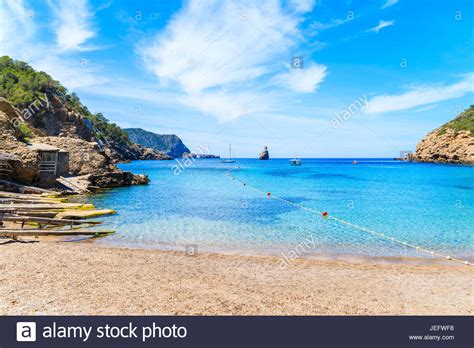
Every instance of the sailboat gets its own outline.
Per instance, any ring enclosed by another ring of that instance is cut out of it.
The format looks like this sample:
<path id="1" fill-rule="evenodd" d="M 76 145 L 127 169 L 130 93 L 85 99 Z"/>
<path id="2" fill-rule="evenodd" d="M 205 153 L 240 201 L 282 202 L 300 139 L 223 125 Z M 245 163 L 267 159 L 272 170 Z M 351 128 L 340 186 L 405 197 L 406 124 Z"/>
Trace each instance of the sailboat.
<path id="1" fill-rule="evenodd" d="M 225 163 L 234 163 L 235 161 L 236 160 L 232 159 L 232 155 L 231 144 L 229 144 L 229 155 L 228 159 L 224 159 L 220 162 Z"/>

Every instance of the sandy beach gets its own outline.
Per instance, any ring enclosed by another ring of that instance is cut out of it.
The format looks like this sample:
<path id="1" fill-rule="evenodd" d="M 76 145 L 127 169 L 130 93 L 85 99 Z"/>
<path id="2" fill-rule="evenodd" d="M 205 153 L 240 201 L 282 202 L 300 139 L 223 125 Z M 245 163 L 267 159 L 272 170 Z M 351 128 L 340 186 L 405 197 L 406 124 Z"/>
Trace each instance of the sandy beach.
<path id="1" fill-rule="evenodd" d="M 41 314 L 62 315 L 240 315 L 465 315 L 474 313 L 474 299 L 472 295 L 474 272 L 472 267 L 459 265 L 364 262 L 298 259 L 282 270 L 278 265 L 278 258 L 273 256 L 249 256 L 214 254 L 200 254 L 191 257 L 179 252 L 125 249 L 96 245 L 92 243 L 68 243 L 44 240 L 38 243 L 13 243 L 0 239 L 0 315 L 37 315 Z"/>

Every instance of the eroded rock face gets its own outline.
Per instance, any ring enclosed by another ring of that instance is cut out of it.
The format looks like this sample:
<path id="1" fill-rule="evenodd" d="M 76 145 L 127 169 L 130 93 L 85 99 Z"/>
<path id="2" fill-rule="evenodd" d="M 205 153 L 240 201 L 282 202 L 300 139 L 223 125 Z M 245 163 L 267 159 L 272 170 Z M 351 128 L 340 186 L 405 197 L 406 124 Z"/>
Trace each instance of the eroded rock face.
<path id="1" fill-rule="evenodd" d="M 132 143 L 125 146 L 113 142 L 109 142 L 104 149 L 107 156 L 115 163 L 123 162 L 127 162 L 133 160 L 168 160 L 173 158 L 163 153 L 151 148 L 147 148 L 137 144 Z"/>
<path id="2" fill-rule="evenodd" d="M 116 169 L 114 165 L 108 157 L 100 149 L 97 143 L 91 142 L 76 138 L 64 137 L 37 137 L 32 140 L 37 143 L 42 143 L 54 146 L 58 148 L 63 149 L 69 152 L 69 174 L 74 175 L 94 174 L 100 171 L 112 171 Z"/>
<path id="3" fill-rule="evenodd" d="M 143 148 L 140 159 L 149 160 L 172 160 L 173 158 L 163 153 L 151 148 Z"/>
<path id="4" fill-rule="evenodd" d="M 5 101 L 0 99 L 0 151 L 17 156 L 20 161 L 13 163 L 13 176 L 17 181 L 28 184 L 33 182 L 37 176 L 39 159 L 38 154 L 30 149 L 23 143 L 17 140 L 18 131 L 14 126 L 14 120 L 18 117 L 16 111 L 10 104 Z"/>
<path id="5" fill-rule="evenodd" d="M 429 134 L 417 144 L 416 153 L 410 156 L 409 159 L 414 161 L 427 162 L 453 163 L 468 164 L 474 164 L 474 137 L 470 136 L 470 131 L 459 131 L 457 132 L 452 129 L 448 129 L 442 130 L 439 128 Z"/>
<path id="6" fill-rule="evenodd" d="M 92 141 L 92 127 L 89 120 L 75 111 L 68 109 L 61 100 L 61 99 L 53 95 L 44 95 L 41 100 L 41 111 L 28 118 L 27 122 L 38 131 L 40 136 L 56 136 L 82 139 L 88 141 Z"/>

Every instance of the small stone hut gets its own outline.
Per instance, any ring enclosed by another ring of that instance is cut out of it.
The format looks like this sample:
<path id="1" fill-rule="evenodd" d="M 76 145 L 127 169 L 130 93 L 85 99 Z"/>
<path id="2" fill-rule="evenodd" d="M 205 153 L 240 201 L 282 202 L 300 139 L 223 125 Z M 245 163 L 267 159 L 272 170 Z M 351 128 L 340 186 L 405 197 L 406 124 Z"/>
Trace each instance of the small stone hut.
<path id="1" fill-rule="evenodd" d="M 38 168 L 39 168 L 38 172 L 39 182 L 45 184 L 54 182 L 59 177 L 68 174 L 69 168 L 69 152 L 65 150 L 47 144 L 39 143 L 32 143 L 27 146 L 32 150 L 37 152 L 39 157 Z"/>

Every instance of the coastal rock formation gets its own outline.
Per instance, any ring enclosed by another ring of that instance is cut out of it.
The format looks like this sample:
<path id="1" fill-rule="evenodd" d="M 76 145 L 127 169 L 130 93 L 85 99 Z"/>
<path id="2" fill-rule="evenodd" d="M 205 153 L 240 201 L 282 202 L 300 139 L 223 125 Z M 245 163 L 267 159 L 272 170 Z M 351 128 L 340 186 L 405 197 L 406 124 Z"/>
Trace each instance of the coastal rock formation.
<path id="1" fill-rule="evenodd" d="M 115 166 L 114 162 L 100 147 L 98 143 L 81 139 L 61 136 L 35 136 L 30 139 L 37 143 L 46 144 L 59 148 L 66 149 L 69 153 L 69 174 L 80 176 L 84 187 L 92 186 L 101 188 L 145 184 L 149 182 L 148 177 L 120 170 Z M 38 153 L 26 144 L 18 139 L 18 129 L 14 125 L 14 120 L 19 116 L 17 111 L 6 99 L 0 99 L 0 151 L 17 157 L 20 161 L 14 162 L 13 171 L 13 176 L 16 181 L 27 184 L 34 183 L 38 177 L 39 163 Z M 143 148 L 152 157 L 157 153 L 153 150 Z M 42 133 L 32 128 L 37 135 Z"/>
<path id="2" fill-rule="evenodd" d="M 265 146 L 264 149 L 264 151 L 259 154 L 259 159 L 262 160 L 268 160 L 269 158 L 269 154 L 267 146 Z"/>
<path id="3" fill-rule="evenodd" d="M 197 158 L 204 159 L 220 159 L 220 156 L 219 155 L 205 154 L 197 154 Z"/>
<path id="4" fill-rule="evenodd" d="M 102 151 L 96 142 L 89 142 L 81 139 L 65 137 L 53 137 L 37 137 L 33 138 L 34 142 L 51 145 L 62 149 L 66 149 L 69 153 L 69 173 L 72 175 L 96 174 L 98 170 L 103 171 L 114 171 L 116 168 L 111 158 L 106 155 L 104 151 Z"/>
<path id="5" fill-rule="evenodd" d="M 189 153 L 187 152 L 182 154 L 182 158 L 190 158 L 209 159 L 218 159 L 221 157 L 218 155 L 207 154 L 197 153 Z"/>
<path id="6" fill-rule="evenodd" d="M 38 155 L 27 147 L 25 143 L 19 142 L 17 138 L 19 135 L 18 129 L 13 126 L 12 119 L 17 116 L 17 112 L 13 106 L 4 99 L 0 98 L 0 149 L 2 152 L 17 156 L 20 161 L 13 164 L 13 175 L 20 181 L 26 183 L 31 183 L 34 179 L 38 171 Z"/>
<path id="7" fill-rule="evenodd" d="M 470 107 L 453 120 L 438 128 L 431 132 L 417 144 L 416 150 L 415 154 L 409 156 L 409 160 L 413 161 L 428 162 L 453 163 L 468 164 L 474 164 L 474 106 Z"/>
<path id="8" fill-rule="evenodd" d="M 112 159 L 114 163 L 127 162 L 134 160 L 169 160 L 173 159 L 173 158 L 160 151 L 150 148 L 144 147 L 138 144 L 134 143 L 130 143 L 125 145 L 113 141 L 107 143 L 103 148 L 105 153 Z"/>
<path id="9" fill-rule="evenodd" d="M 33 134 L 42 137 L 48 136 L 53 137 L 58 137 L 64 139 L 78 139 L 90 143 L 95 143 L 100 149 L 113 163 L 126 162 L 132 160 L 150 159 L 157 160 L 167 160 L 171 158 L 163 153 L 152 149 L 148 149 L 133 142 L 120 139 L 116 137 L 108 137 L 99 129 L 95 126 L 91 120 L 77 112 L 68 108 L 68 106 L 57 96 L 44 94 L 43 101 L 44 106 L 48 103 L 47 109 L 38 116 L 27 119 Z"/>
<path id="10" fill-rule="evenodd" d="M 8 100 L 18 113 L 12 119 L 18 131 L 17 138 L 23 141 L 27 141 L 34 137 L 59 137 L 79 139 L 89 142 L 96 142 L 104 153 L 114 163 L 143 159 L 171 159 L 166 155 L 158 151 L 149 150 L 129 140 L 127 133 L 115 124 L 108 121 L 102 113 L 91 113 L 87 107 L 83 105 L 75 93 L 69 93 L 65 87 L 45 73 L 34 70 L 27 63 L 14 60 L 4 55 L 0 60 L 0 96 Z"/>
<path id="11" fill-rule="evenodd" d="M 145 147 L 138 145 L 142 149 L 140 155 L 140 159 L 145 160 L 171 160 L 174 158 L 172 157 L 154 149 Z"/>
<path id="12" fill-rule="evenodd" d="M 127 133 L 115 124 L 111 123 L 100 113 L 92 114 L 74 93 L 70 93 L 58 82 L 45 73 L 36 71 L 27 64 L 5 56 L 0 58 L 0 132 L 0 153 L 16 159 L 10 163 L 9 176 L 13 180 L 23 184 L 30 184 L 47 186 L 56 184 L 56 178 L 64 173 L 75 176 L 96 175 L 90 179 L 99 187 L 112 187 L 126 185 L 148 183 L 148 178 L 127 172 L 123 172 L 115 166 L 116 163 L 142 159 L 164 160 L 172 158 L 162 152 L 136 144 L 129 139 Z M 53 147 L 46 150 L 35 148 L 30 143 Z M 64 161 L 59 161 L 59 155 L 48 154 L 47 151 L 61 153 Z M 64 169 L 57 169 L 62 163 L 66 163 Z M 51 176 L 47 181 L 43 180 L 47 175 Z M 45 159 L 52 155 L 53 160 Z"/>
<path id="13" fill-rule="evenodd" d="M 123 130 L 127 132 L 129 138 L 132 142 L 136 143 L 145 147 L 154 149 L 164 153 L 169 156 L 174 158 L 178 158 L 182 157 L 184 153 L 190 153 L 191 151 L 185 146 L 180 138 L 176 135 L 158 134 L 144 130 L 140 128 L 128 128 Z"/>
<path id="14" fill-rule="evenodd" d="M 108 172 L 103 174 L 97 175 L 90 175 L 87 180 L 93 185 L 97 187 L 106 188 L 118 187 L 122 186 L 137 185 L 145 184 L 149 183 L 149 179 L 146 175 L 142 175 L 134 174 L 128 171 L 116 171 L 112 172 Z"/>

